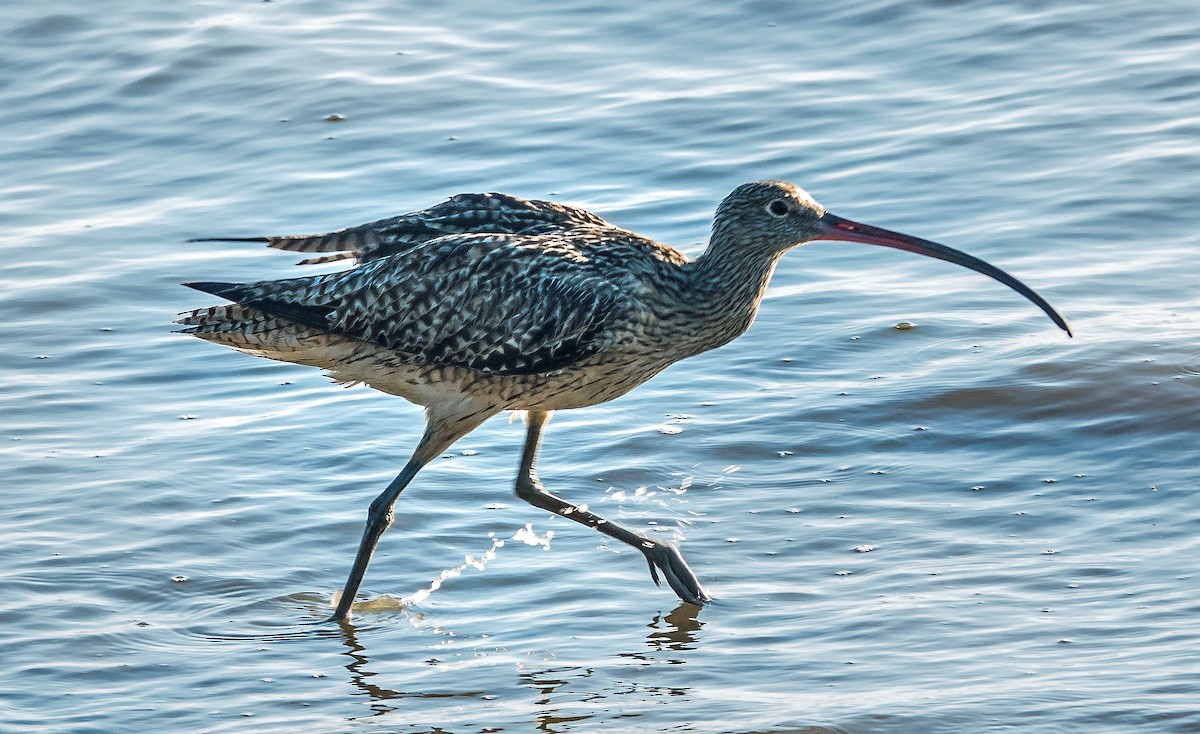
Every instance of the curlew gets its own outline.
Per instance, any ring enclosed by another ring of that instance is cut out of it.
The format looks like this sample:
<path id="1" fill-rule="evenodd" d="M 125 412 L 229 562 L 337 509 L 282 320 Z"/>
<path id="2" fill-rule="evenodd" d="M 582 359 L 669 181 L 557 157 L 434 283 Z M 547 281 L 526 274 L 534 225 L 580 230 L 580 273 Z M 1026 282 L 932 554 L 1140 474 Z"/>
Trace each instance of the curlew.
<path id="1" fill-rule="evenodd" d="M 458 195 L 428 209 L 322 235 L 207 239 L 200 241 L 255 241 L 280 249 L 322 254 L 301 263 L 356 260 L 350 269 L 321 275 L 249 283 L 197 282 L 185 284 L 232 302 L 181 315 L 182 332 L 254 355 L 321 368 L 337 382 L 366 384 L 425 407 L 425 431 L 404 469 L 370 505 L 366 528 L 332 618 L 347 619 L 379 538 L 392 522 L 396 499 L 423 466 L 489 418 L 505 410 L 527 410 L 527 432 L 515 486 L 516 495 L 532 505 L 590 527 L 642 552 L 657 585 L 662 577 L 681 600 L 699 605 L 711 599 L 675 545 L 637 533 L 550 493 L 537 478 L 536 465 L 543 430 L 553 411 L 596 405 L 627 393 L 676 361 L 724 345 L 747 330 L 754 318 L 777 261 L 788 249 L 815 240 L 840 240 L 892 247 L 951 262 L 987 275 L 1024 295 L 1070 335 L 1065 319 L 1032 289 L 997 267 L 948 246 L 844 219 L 826 211 L 803 190 L 780 180 L 739 185 L 717 208 L 708 249 L 694 260 L 673 248 L 611 224 L 587 210 L 495 193 Z"/>

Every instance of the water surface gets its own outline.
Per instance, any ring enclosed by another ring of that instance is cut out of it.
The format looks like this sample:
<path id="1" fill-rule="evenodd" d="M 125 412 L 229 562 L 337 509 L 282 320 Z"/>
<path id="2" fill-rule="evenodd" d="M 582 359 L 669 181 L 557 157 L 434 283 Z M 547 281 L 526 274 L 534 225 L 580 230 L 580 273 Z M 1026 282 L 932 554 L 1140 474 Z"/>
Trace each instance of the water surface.
<path id="1" fill-rule="evenodd" d="M 766 0 L 699 9 L 690 4 L 452 3 L 215 2 L 32 3 L 1 9 L 0 304 L 0 581 L 0 717 L 5 731 L 772 732 L 1200 732 L 1198 479 L 1196 197 L 1200 180 L 1200 14 L 1193 3 L 982 4 L 864 0 L 829 10 Z M 1073 321 L 1070 341 L 1022 298 L 976 274 L 898 252 L 838 243 L 814 243 L 784 258 L 755 327 L 737 343 L 680 364 L 617 402 L 554 416 L 541 468 L 547 486 L 633 528 L 675 539 L 719 603 L 699 611 L 654 588 L 637 553 L 524 505 L 510 494 L 524 430 L 495 418 L 428 467 L 404 495 L 363 588 L 372 600 L 348 628 L 317 624 L 345 578 L 370 500 L 400 468 L 422 431 L 418 408 L 364 389 L 341 389 L 309 369 L 258 360 L 170 332 L 174 314 L 215 301 L 177 285 L 184 280 L 246 280 L 299 274 L 294 255 L 231 243 L 182 244 L 185 237 L 322 231 L 427 206 L 460 191 L 498 190 L 573 203 L 698 255 L 717 201 L 740 182 L 773 176 L 797 181 L 835 213 L 948 243 L 992 261 L 1034 286 Z"/>

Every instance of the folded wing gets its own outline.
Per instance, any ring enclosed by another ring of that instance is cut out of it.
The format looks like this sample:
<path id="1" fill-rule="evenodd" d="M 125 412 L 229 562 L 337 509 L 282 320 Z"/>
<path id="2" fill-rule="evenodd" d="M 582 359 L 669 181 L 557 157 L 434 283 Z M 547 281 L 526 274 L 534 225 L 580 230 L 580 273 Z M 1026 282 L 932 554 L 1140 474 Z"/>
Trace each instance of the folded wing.
<path id="1" fill-rule="evenodd" d="M 585 243 L 600 236 L 576 228 L 566 232 L 536 235 L 470 234 L 441 237 L 407 245 L 387 257 L 371 256 L 365 264 L 340 273 L 246 284 L 192 283 L 187 285 L 231 300 L 245 309 L 325 333 L 366 341 L 386 348 L 413 364 L 458 366 L 493 374 L 528 375 L 558 370 L 581 361 L 626 337 L 614 324 L 629 324 L 628 319 L 618 318 L 627 307 L 621 288 L 588 255 Z M 200 310 L 181 319 L 188 331 L 204 337 L 203 329 L 215 329 L 210 310 Z"/>
<path id="2" fill-rule="evenodd" d="M 540 200 L 529 200 L 501 193 L 460 194 L 427 209 L 323 234 L 233 238 L 222 237 L 202 238 L 191 241 L 239 241 L 262 242 L 273 248 L 299 252 L 329 254 L 303 260 L 299 264 L 313 264 L 348 259 L 366 263 L 406 251 L 431 240 L 449 235 L 475 233 L 526 235 L 548 234 L 580 228 L 619 229 L 589 211 Z"/>

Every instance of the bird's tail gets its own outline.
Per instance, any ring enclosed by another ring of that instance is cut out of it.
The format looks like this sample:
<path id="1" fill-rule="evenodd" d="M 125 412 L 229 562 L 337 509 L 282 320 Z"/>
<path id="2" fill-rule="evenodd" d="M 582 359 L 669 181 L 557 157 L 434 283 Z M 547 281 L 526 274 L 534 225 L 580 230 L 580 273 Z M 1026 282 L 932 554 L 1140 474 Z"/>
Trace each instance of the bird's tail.
<path id="1" fill-rule="evenodd" d="M 186 242 L 247 242 L 262 243 L 272 248 L 305 253 L 332 253 L 315 257 L 305 258 L 297 263 L 301 265 L 311 265 L 350 259 L 358 259 L 363 252 L 376 244 L 373 232 L 364 226 L 339 230 L 325 234 L 246 237 L 206 237 L 190 239 Z"/>
<path id="2" fill-rule="evenodd" d="M 358 340 L 340 336 L 318 328 L 266 313 L 255 308 L 233 303 L 193 310 L 181 315 L 175 322 L 183 327 L 178 333 L 189 334 L 243 352 L 276 360 L 327 368 L 346 358 L 359 344 Z"/>

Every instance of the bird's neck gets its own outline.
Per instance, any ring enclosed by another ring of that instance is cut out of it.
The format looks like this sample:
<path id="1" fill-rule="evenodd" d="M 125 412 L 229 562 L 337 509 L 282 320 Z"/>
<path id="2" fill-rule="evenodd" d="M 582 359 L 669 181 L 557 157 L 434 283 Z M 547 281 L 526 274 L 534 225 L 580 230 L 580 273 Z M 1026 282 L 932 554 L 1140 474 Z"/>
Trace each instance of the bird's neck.
<path id="1" fill-rule="evenodd" d="M 781 252 L 764 252 L 721 241 L 714 235 L 713 241 L 705 253 L 688 265 L 691 294 L 689 316 L 704 328 L 689 330 L 696 334 L 691 353 L 698 353 L 724 345 L 746 331 L 754 320 L 763 296 Z"/>

